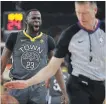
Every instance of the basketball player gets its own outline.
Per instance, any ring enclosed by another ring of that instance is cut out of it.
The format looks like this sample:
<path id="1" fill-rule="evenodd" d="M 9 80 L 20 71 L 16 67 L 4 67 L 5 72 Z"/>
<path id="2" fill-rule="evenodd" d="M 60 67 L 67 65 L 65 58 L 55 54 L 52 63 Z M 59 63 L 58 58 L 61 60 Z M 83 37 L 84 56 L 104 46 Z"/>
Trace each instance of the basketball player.
<path id="1" fill-rule="evenodd" d="M 42 25 L 42 20 L 40 11 L 36 9 L 32 9 L 26 13 L 26 17 L 25 24 L 26 22 L 26 27 L 23 31 L 15 33 L 11 33 L 6 43 L 6 45 L 3 52 L 1 60 L 2 66 L 2 74 L 4 70 L 8 60 L 10 57 L 12 53 L 13 55 L 13 67 L 10 72 L 10 76 L 12 79 L 13 80 L 25 80 L 30 78 L 36 74 L 38 72 L 44 67 L 47 65 L 49 54 L 51 57 L 52 53 L 52 52 L 55 46 L 55 43 L 52 37 L 45 34 L 40 31 L 41 23 Z M 18 100 L 20 104 L 45 104 L 46 102 L 46 98 L 45 98 L 47 91 L 46 87 L 44 82 L 39 83 L 41 84 L 34 85 L 22 90 L 12 90 L 8 93 L 13 96 Z M 62 81 L 60 86 L 64 89 L 63 81 Z M 57 80 L 60 79 L 60 75 L 58 79 L 57 77 Z M 59 70 L 57 74 L 61 72 Z"/>

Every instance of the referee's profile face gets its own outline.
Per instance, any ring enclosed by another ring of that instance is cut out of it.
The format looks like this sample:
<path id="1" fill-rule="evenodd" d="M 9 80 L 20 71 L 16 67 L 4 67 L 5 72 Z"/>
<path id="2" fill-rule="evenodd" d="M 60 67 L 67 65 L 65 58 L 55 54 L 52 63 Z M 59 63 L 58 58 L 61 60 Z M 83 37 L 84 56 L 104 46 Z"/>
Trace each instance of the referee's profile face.
<path id="1" fill-rule="evenodd" d="M 41 26 L 42 23 L 41 14 L 39 11 L 31 11 L 28 15 L 26 19 L 27 24 L 29 27 L 30 28 L 34 30 L 34 31 L 38 31 L 40 26 Z"/>
<path id="2" fill-rule="evenodd" d="M 92 4 L 92 5 L 88 2 L 80 4 L 79 3 L 75 3 L 75 11 L 78 19 L 81 24 L 81 25 L 86 27 L 87 25 L 91 25 L 94 20 L 96 16 L 97 11 L 97 7 L 96 6 Z"/>

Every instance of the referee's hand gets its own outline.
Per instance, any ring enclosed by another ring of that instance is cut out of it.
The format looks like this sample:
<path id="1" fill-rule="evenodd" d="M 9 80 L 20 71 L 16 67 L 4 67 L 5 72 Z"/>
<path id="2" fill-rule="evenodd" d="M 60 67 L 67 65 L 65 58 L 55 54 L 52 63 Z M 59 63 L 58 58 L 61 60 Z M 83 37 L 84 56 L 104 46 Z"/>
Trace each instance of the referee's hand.
<path id="1" fill-rule="evenodd" d="M 3 85 L 5 88 L 12 89 L 24 89 L 28 87 L 28 84 L 26 80 L 16 80 L 14 81 L 7 82 Z"/>

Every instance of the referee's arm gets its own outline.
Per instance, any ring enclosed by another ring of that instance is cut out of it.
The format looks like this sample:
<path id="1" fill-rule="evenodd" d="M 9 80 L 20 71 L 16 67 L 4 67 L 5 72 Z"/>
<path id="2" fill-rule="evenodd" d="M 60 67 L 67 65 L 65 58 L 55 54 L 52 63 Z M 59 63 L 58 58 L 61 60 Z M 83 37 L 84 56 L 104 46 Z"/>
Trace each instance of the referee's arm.
<path id="1" fill-rule="evenodd" d="M 53 56 L 48 65 L 41 70 L 34 76 L 27 80 L 28 86 L 30 86 L 36 84 L 37 84 L 48 79 L 49 78 L 50 78 L 55 75 L 57 71 L 60 67 L 60 66 L 62 63 L 64 59 L 65 58 L 57 58 Z M 44 74 L 45 74 L 45 75 L 44 76 Z"/>

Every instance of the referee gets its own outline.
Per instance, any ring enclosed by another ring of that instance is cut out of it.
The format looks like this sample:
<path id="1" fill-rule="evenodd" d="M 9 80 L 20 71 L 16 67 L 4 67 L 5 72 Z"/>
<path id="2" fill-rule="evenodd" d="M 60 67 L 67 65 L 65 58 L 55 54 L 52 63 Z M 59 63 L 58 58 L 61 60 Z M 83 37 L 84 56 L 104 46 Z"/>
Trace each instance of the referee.
<path id="1" fill-rule="evenodd" d="M 96 2 L 92 1 L 76 1 L 75 4 L 75 9 L 78 20 L 78 22 L 65 30 L 63 32 L 55 50 L 55 53 L 48 65 L 44 68 L 37 74 L 33 77 L 28 80 L 24 81 L 20 81 L 12 82 L 5 84 L 6 87 L 15 88 L 25 88 L 34 84 L 36 84 L 52 76 L 56 73 L 60 66 L 66 54 L 69 52 L 71 53 L 71 62 L 73 69 L 72 73 L 72 77 L 69 81 L 68 86 L 67 84 L 67 89 L 69 93 L 69 97 L 71 104 L 103 104 L 103 103 L 105 96 L 105 89 L 104 82 L 106 77 L 105 74 L 105 68 L 106 48 L 106 43 L 105 26 L 104 22 L 103 22 L 96 18 L 97 10 L 97 6 Z M 65 96 L 65 104 L 67 104 L 67 99 Z M 45 75 L 44 73 L 46 73 L 46 77 Z"/>

